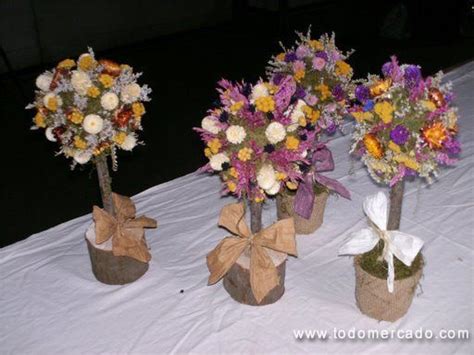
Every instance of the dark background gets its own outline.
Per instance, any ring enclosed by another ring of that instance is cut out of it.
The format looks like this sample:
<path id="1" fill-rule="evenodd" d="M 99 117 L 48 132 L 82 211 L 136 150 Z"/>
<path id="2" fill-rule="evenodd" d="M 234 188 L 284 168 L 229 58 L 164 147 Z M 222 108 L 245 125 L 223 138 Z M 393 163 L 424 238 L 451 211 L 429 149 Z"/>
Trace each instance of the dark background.
<path id="1" fill-rule="evenodd" d="M 314 38 L 325 32 L 335 31 L 338 46 L 343 50 L 357 49 L 349 60 L 355 71 L 355 77 L 364 77 L 368 72 L 377 73 L 381 65 L 393 54 L 397 54 L 401 62 L 421 64 L 425 75 L 458 65 L 474 58 L 474 3 L 470 0 L 438 2 L 421 0 L 393 1 L 354 1 L 344 0 L 322 1 L 301 0 L 289 1 L 268 0 L 242 1 L 220 0 L 137 1 L 126 0 L 66 1 L 0 0 L 0 118 L 2 126 L 2 229 L 0 246 L 8 245 L 57 224 L 90 212 L 93 204 L 101 204 L 95 172 L 90 166 L 70 172 L 68 159 L 54 156 L 55 144 L 47 141 L 42 133 L 29 130 L 33 112 L 24 110 L 25 105 L 33 100 L 35 77 L 64 57 L 75 58 L 90 46 L 94 47 L 98 58 L 108 58 L 130 65 L 144 74 L 140 82 L 149 84 L 153 89 L 153 101 L 146 105 L 147 113 L 142 120 L 145 128 L 141 136 L 147 145 L 119 155 L 119 171 L 113 174 L 114 191 L 131 196 L 147 188 L 194 171 L 204 163 L 201 141 L 191 128 L 197 126 L 216 96 L 215 83 L 221 78 L 253 81 L 264 75 L 266 63 L 270 56 L 279 52 L 279 40 L 290 47 L 296 38 L 295 30 L 305 32 L 311 24 Z"/>

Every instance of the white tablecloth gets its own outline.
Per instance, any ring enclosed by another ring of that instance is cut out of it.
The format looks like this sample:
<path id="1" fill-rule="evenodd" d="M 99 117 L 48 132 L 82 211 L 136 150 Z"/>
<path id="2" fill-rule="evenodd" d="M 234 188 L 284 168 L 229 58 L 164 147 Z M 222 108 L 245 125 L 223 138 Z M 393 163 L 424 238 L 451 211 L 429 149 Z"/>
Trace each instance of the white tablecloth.
<path id="1" fill-rule="evenodd" d="M 299 257 L 287 261 L 286 293 L 277 303 L 263 307 L 244 306 L 232 300 L 220 284 L 207 286 L 208 272 L 204 257 L 227 233 L 216 225 L 220 207 L 235 200 L 219 197 L 220 184 L 217 177 L 191 174 L 146 190 L 133 198 L 140 212 L 158 220 L 159 228 L 147 231 L 147 239 L 153 256 L 149 270 L 139 281 L 123 286 L 110 286 L 99 283 L 92 274 L 84 234 L 91 221 L 91 214 L 72 220 L 0 250 L 0 353 L 37 353 L 41 354 L 98 352 L 145 353 L 276 353 L 325 352 L 377 354 L 392 353 L 466 353 L 472 350 L 472 340 L 334 340 L 295 340 L 294 330 L 362 330 L 375 329 L 414 331 L 422 327 L 436 333 L 442 329 L 468 329 L 473 334 L 473 233 L 474 79 L 474 61 L 450 73 L 447 77 L 453 81 L 460 112 L 460 131 L 463 148 L 462 158 L 455 168 L 443 170 L 438 183 L 428 187 L 419 182 L 407 183 L 401 230 L 421 237 L 426 242 L 423 251 L 426 263 L 420 288 L 407 315 L 396 323 L 378 322 L 361 314 L 355 304 L 353 258 L 337 256 L 338 248 L 350 232 L 367 226 L 361 209 L 363 198 L 381 188 L 375 185 L 360 162 L 352 162 L 348 156 L 349 136 L 339 137 L 330 142 L 337 168 L 330 175 L 339 179 L 352 191 L 352 201 L 331 197 L 327 206 L 324 225 L 311 236 L 299 236 L 297 240 Z M 271 201 L 264 209 L 264 221 L 267 225 L 275 220 L 275 205 Z"/>

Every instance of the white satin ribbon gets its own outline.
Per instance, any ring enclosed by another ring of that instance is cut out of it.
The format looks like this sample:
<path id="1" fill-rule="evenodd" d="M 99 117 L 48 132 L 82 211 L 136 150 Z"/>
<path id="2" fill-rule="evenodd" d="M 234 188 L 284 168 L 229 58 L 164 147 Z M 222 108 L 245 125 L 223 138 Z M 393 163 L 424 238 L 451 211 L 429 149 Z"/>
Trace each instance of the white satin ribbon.
<path id="1" fill-rule="evenodd" d="M 387 231 L 388 213 L 388 201 L 386 195 L 379 191 L 377 194 L 366 197 L 363 206 L 363 210 L 373 224 L 371 228 L 365 228 L 357 232 L 351 233 L 347 242 L 339 249 L 339 255 L 355 255 L 364 253 L 370 251 L 376 246 L 381 238 L 384 242 L 384 248 L 382 256 L 388 265 L 388 274 L 387 281 L 388 291 L 392 294 L 394 285 L 394 266 L 393 257 L 394 255 L 407 266 L 411 266 L 411 264 L 423 246 L 423 242 L 420 238 L 398 231 Z"/>

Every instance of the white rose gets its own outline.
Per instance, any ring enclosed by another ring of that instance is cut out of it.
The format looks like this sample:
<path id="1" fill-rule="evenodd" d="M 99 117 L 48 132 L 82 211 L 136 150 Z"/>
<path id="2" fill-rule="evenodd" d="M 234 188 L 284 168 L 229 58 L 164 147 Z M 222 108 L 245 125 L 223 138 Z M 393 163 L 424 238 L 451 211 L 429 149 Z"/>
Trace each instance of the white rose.
<path id="1" fill-rule="evenodd" d="M 136 83 L 132 83 L 127 85 L 122 88 L 121 93 L 121 100 L 125 103 L 131 103 L 135 101 L 139 98 L 141 90 L 140 86 Z"/>
<path id="2" fill-rule="evenodd" d="M 273 122 L 268 125 L 268 126 L 265 131 L 265 135 L 270 143 L 273 144 L 279 143 L 285 139 L 286 135 L 285 127 L 280 123 L 278 122 Z"/>
<path id="3" fill-rule="evenodd" d="M 244 128 L 241 126 L 237 125 L 233 125 L 226 129 L 226 136 L 228 141 L 233 144 L 238 144 L 242 143 L 246 136 L 247 135 Z"/>
<path id="4" fill-rule="evenodd" d="M 88 162 L 91 159 L 92 155 L 91 153 L 84 151 L 77 151 L 73 154 L 73 158 L 76 162 L 80 164 L 84 164 Z"/>
<path id="5" fill-rule="evenodd" d="M 52 127 L 48 127 L 45 131 L 45 135 L 48 140 L 52 142 L 56 142 L 56 139 L 53 133 L 53 129 Z"/>
<path id="6" fill-rule="evenodd" d="M 252 103 L 257 99 L 260 97 L 268 96 L 269 94 L 269 92 L 266 86 L 262 83 L 255 85 L 252 89 L 252 94 L 251 92 L 250 98 Z"/>
<path id="7" fill-rule="evenodd" d="M 215 155 L 213 155 L 210 159 L 210 165 L 213 170 L 218 171 L 222 171 L 222 165 L 227 162 L 227 163 L 231 161 L 230 160 L 228 156 L 224 153 L 219 153 Z"/>
<path id="8" fill-rule="evenodd" d="M 303 100 L 299 99 L 294 107 L 293 108 L 290 116 L 292 124 L 298 124 L 300 117 L 303 116 L 304 118 L 304 114 L 302 110 L 302 109 L 306 104 Z"/>
<path id="9" fill-rule="evenodd" d="M 114 93 L 113 92 L 109 92 L 102 95 L 101 100 L 101 106 L 106 110 L 111 111 L 115 109 L 118 105 L 119 104 L 119 100 L 118 96 Z"/>
<path id="10" fill-rule="evenodd" d="M 41 90 L 46 92 L 50 90 L 50 86 L 53 78 L 53 75 L 50 73 L 46 72 L 38 76 L 36 80 L 36 86 Z"/>
<path id="11" fill-rule="evenodd" d="M 137 144 L 137 140 L 135 136 L 131 134 L 132 135 L 127 135 L 124 141 L 120 146 L 120 148 L 127 151 L 131 151 L 136 145 Z"/>
<path id="12" fill-rule="evenodd" d="M 209 116 L 208 116 L 204 118 L 203 119 L 201 123 L 201 127 L 205 130 L 213 134 L 217 134 L 220 130 L 218 126 L 217 125 L 215 120 Z"/>
<path id="13" fill-rule="evenodd" d="M 61 97 L 51 92 L 50 92 L 43 97 L 43 102 L 44 106 L 48 108 L 49 105 L 48 104 L 49 100 L 55 98 L 57 103 L 57 107 L 62 106 L 62 101 Z"/>
<path id="14" fill-rule="evenodd" d="M 90 114 L 85 117 L 83 122 L 82 124 L 85 131 L 90 134 L 96 134 L 100 132 L 102 130 L 103 126 L 103 119 L 98 115 L 94 114 Z"/>
<path id="15" fill-rule="evenodd" d="M 86 95 L 88 88 L 92 86 L 92 84 L 91 80 L 86 72 L 76 70 L 72 72 L 71 79 L 71 84 L 77 93 L 81 95 Z"/>
<path id="16" fill-rule="evenodd" d="M 275 173 L 275 171 L 272 165 L 268 164 L 267 164 L 262 166 L 262 167 L 257 174 L 257 182 L 260 187 L 265 190 L 270 190 L 274 185 L 277 181 Z"/>
<path id="17" fill-rule="evenodd" d="M 269 195 L 275 195 L 279 192 L 280 188 L 280 182 L 277 181 L 270 189 L 265 190 L 265 192 Z"/>

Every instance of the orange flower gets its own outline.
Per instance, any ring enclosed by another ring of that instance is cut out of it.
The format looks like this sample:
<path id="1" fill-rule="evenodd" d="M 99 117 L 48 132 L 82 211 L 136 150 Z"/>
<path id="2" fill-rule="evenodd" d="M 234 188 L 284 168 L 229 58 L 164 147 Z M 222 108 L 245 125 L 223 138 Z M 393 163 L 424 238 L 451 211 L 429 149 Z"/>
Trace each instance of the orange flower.
<path id="1" fill-rule="evenodd" d="M 383 156 L 383 150 L 380 143 L 376 137 L 372 134 L 366 134 L 363 139 L 363 143 L 369 154 L 373 156 L 374 158 L 379 159 Z"/>
<path id="2" fill-rule="evenodd" d="M 447 134 L 445 126 L 440 122 L 436 122 L 427 126 L 422 129 L 422 134 L 424 139 L 431 149 L 439 149 L 442 147 L 442 143 L 447 139 Z"/>

